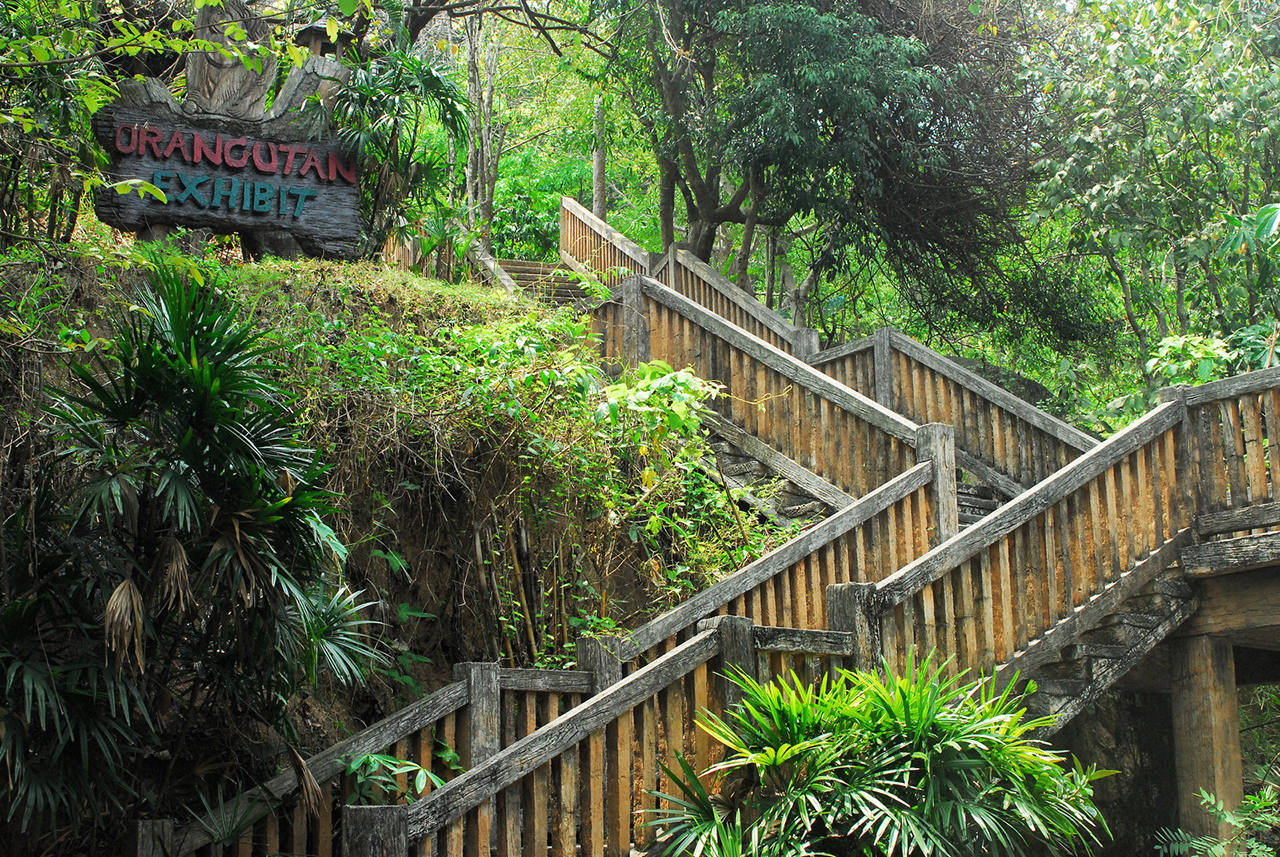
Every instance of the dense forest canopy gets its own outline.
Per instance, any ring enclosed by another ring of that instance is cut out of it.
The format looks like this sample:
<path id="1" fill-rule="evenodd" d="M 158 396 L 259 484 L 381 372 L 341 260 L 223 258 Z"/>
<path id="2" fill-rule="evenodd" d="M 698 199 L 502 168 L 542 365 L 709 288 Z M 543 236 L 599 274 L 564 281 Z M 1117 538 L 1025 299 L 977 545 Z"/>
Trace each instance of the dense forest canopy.
<path id="1" fill-rule="evenodd" d="M 1280 241 L 1280 4 L 1242 0 L 937 0 L 421 0 L 9 1 L 0 14 L 0 252 L 0 368 L 18 380 L 1 391 L 0 498 L 0 649 L 7 661 L 0 730 L 10 833 L 29 837 L 33 854 L 117 841 L 120 810 L 171 813 L 217 803 L 220 777 L 253 782 L 269 763 L 233 757 L 245 733 L 301 762 L 307 693 L 337 697 L 374 675 L 418 693 L 427 656 L 544 665 L 572 663 L 574 634 L 610 628 L 775 545 L 785 530 L 739 516 L 733 497 L 700 469 L 699 414 L 719 391 L 675 367 L 652 365 L 602 384 L 580 320 L 518 304 L 501 307 L 369 273 L 292 261 L 238 269 L 228 259 L 296 255 L 286 235 L 173 235 L 159 248 L 123 240 L 94 218 L 94 193 L 162 194 L 146 180 L 109 184 L 91 126 L 104 104 L 148 85 L 182 110 L 254 120 L 287 114 L 312 133 L 324 130 L 359 156 L 362 253 L 438 275 L 475 243 L 502 257 L 557 261 L 560 197 L 575 197 L 652 252 L 681 244 L 831 346 L 892 324 L 946 352 L 1019 372 L 1045 392 L 1040 406 L 1100 435 L 1146 411 L 1161 388 L 1275 365 L 1280 318 L 1276 249 Z M 380 623 L 419 637 L 394 652 L 368 642 Z M 406 569 L 416 562 L 465 599 L 427 591 Z M 631 605 L 612 604 L 600 581 L 625 571 Z M 528 581 L 532 560 L 556 572 L 546 589 Z M 473 573 L 505 562 L 516 586 Z M 366 571 L 355 586 L 344 571 L 348 546 Z M 12 474 L 40 467 L 48 478 L 38 491 Z M 431 535 L 407 546 L 396 532 L 403 521 Z M 368 711 L 390 706 L 391 691 L 359 699 Z"/>

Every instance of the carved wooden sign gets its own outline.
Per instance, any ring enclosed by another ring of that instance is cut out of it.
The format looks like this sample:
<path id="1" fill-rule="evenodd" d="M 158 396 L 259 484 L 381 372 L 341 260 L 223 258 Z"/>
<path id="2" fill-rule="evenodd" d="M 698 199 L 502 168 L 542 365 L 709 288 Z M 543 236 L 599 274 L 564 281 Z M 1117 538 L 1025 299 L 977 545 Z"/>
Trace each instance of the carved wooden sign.
<path id="1" fill-rule="evenodd" d="M 95 195 L 95 210 L 100 220 L 121 229 L 136 231 L 164 225 L 179 225 L 221 232 L 250 232 L 267 228 L 289 231 L 308 254 L 349 259 L 361 251 L 358 169 L 355 159 L 331 143 L 287 141 L 271 135 L 272 125 L 221 118 L 176 116 L 168 111 L 118 105 L 103 107 L 93 119 L 94 136 L 110 155 L 109 180 L 142 179 L 162 191 L 166 199 L 100 188 Z"/>

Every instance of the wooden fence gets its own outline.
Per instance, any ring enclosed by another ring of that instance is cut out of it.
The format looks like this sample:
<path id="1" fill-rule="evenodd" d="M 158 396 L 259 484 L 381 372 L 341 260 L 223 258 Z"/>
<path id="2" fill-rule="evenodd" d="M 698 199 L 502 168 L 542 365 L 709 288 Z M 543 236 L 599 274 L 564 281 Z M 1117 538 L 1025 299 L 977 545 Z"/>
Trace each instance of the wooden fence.
<path id="1" fill-rule="evenodd" d="M 752 294 L 746 293 L 692 253 L 682 248 L 671 247 L 660 268 L 661 281 L 673 290 L 782 351 L 802 358 L 818 350 L 818 332 L 813 330 L 797 327 L 775 311 L 764 305 Z"/>
<path id="2" fill-rule="evenodd" d="M 322 788 L 318 814 L 308 814 L 300 804 L 296 774 L 291 771 L 226 801 L 208 814 L 178 829 L 170 822 L 145 822 L 140 830 L 138 857 L 193 855 L 205 857 L 274 857 L 281 854 L 326 857 L 339 853 L 335 814 L 351 795 L 351 784 L 343 772 L 349 759 L 371 753 L 383 754 L 417 763 L 447 781 L 472 764 L 473 759 L 509 745 L 581 703 L 593 688 L 591 675 L 585 672 L 497 668 L 497 664 L 459 664 L 454 669 L 458 680 L 307 760 L 307 767 Z M 399 776 L 402 789 L 407 777 Z"/>
<path id="3" fill-rule="evenodd" d="M 1099 443 L 1096 439 L 1050 415 L 892 328 L 881 328 L 873 336 L 816 354 L 808 358 L 811 364 L 850 387 L 870 395 L 880 404 L 917 422 L 942 422 L 954 425 L 960 466 L 1010 497 L 1044 479 Z"/>
<path id="4" fill-rule="evenodd" d="M 650 254 L 593 214 L 571 198 L 565 196 L 560 204 L 560 256 L 562 263 L 581 274 L 599 280 L 610 289 L 631 274 L 647 275 L 650 270 Z"/>
<path id="5" fill-rule="evenodd" d="M 628 364 L 658 358 L 676 367 L 689 367 L 702 378 L 719 382 L 726 392 L 712 404 L 721 416 L 852 496 L 859 497 L 914 466 L 917 425 L 736 326 L 651 278 L 636 276 L 619 282 L 608 318 L 626 319 L 610 329 L 603 347 L 606 354 L 617 354 Z"/>
<path id="6" fill-rule="evenodd" d="M 775 668 L 813 678 L 844 662 L 854 648 L 851 633 L 755 627 L 744 617 L 717 617 L 702 621 L 695 635 L 625 678 L 604 686 L 587 701 L 408 807 L 388 810 L 402 815 L 407 847 L 469 857 L 554 854 L 623 857 L 652 841 L 653 832 L 645 823 L 658 800 L 650 791 L 672 791 L 672 784 L 659 774 L 659 761 L 675 768 L 675 753 L 684 753 L 697 768 L 716 760 L 717 749 L 708 736 L 694 726 L 693 717 L 701 708 L 720 713 L 733 698 L 733 689 L 718 676 L 732 666 L 768 681 Z M 535 796 L 535 803 L 511 801 L 514 796 Z M 392 846 L 385 854 L 405 854 L 404 846 Z"/>
<path id="7" fill-rule="evenodd" d="M 1169 401 L 970 528 L 873 586 L 846 588 L 862 615 L 873 652 L 899 667 L 910 652 L 936 650 L 953 659 L 952 668 L 1009 675 L 1051 661 L 1081 628 L 1086 628 L 1175 561 L 1189 531 L 1193 507 L 1186 480 L 1180 482 L 1178 462 L 1186 460 L 1185 404 Z"/>

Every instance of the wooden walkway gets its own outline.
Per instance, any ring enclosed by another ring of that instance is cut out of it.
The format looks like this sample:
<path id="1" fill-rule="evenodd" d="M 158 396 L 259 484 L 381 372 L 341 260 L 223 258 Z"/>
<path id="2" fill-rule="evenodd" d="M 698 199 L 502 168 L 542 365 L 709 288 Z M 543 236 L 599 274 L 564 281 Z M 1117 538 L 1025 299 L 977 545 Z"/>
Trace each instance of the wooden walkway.
<path id="1" fill-rule="evenodd" d="M 733 694 L 717 674 L 733 665 L 764 679 L 790 670 L 815 678 L 834 666 L 901 665 L 911 652 L 937 650 L 957 670 L 990 676 L 999 684 L 1035 676 L 1042 686 L 1033 704 L 1068 719 L 1113 684 L 1185 622 L 1210 622 L 1186 576 L 1209 578 L 1280 561 L 1280 474 L 1270 456 L 1280 445 L 1280 368 L 1189 389 L 1168 390 L 1158 408 L 1102 443 L 974 375 L 895 330 L 820 352 L 814 332 L 795 328 L 682 250 L 650 255 L 567 199 L 562 208 L 561 263 L 609 284 L 613 297 L 593 309 L 606 365 L 660 359 L 726 385 L 715 406 L 722 423 L 805 469 L 853 501 L 783 546 L 622 638 L 582 640 L 579 672 L 512 670 L 489 664 L 460 665 L 455 683 L 309 761 L 326 794 L 319 817 L 301 812 L 291 774 L 235 800 L 239 834 L 216 845 L 206 825 L 147 823 L 143 838 L 176 854 L 331 855 L 343 848 L 334 819 L 341 815 L 346 857 L 373 854 L 374 841 L 398 843 L 377 855 L 625 856 L 653 839 L 643 815 L 663 788 L 658 764 L 683 751 L 699 767 L 714 760 L 716 750 L 692 721 L 699 708 L 722 710 Z M 349 753 L 385 752 L 429 766 L 440 744 L 457 747 L 466 773 L 435 766 L 450 781 L 411 805 L 349 809 L 337 760 Z M 976 523 L 960 529 L 957 493 L 960 478 L 984 483 L 1006 502 Z M 565 279 L 546 280 L 563 300 L 580 300 Z M 1227 589 L 1219 591 L 1223 615 L 1240 606 Z"/>

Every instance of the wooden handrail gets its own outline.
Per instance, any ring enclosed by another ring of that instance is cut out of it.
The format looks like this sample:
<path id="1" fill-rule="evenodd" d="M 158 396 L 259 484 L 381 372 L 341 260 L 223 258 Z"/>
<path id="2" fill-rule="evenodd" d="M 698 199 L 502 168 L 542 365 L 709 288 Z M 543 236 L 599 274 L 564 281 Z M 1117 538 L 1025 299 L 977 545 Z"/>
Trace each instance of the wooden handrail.
<path id="1" fill-rule="evenodd" d="M 465 681 L 455 681 L 348 738 L 318 753 L 307 760 L 307 766 L 316 780 L 322 783 L 343 773 L 346 757 L 379 752 L 391 744 L 426 727 L 442 718 L 463 708 L 468 703 L 468 689 Z M 297 791 L 297 778 L 293 772 L 282 774 L 255 788 L 236 796 L 223 806 L 224 814 L 241 822 L 247 827 L 265 816 L 278 804 Z M 213 817 L 206 816 L 186 825 L 177 832 L 178 854 L 187 854 L 212 842 L 208 830 L 217 822 Z"/>
<path id="2" fill-rule="evenodd" d="M 817 349 L 817 332 L 796 326 L 781 315 L 735 285 L 714 268 L 687 250 L 673 245 L 667 253 L 661 266 L 662 282 L 672 289 L 788 353 L 804 356 Z"/>
<path id="3" fill-rule="evenodd" d="M 1184 419 L 1186 410 L 1182 402 L 1166 402 L 1058 472 L 928 553 L 876 584 L 877 599 L 885 607 L 895 606 L 934 581 L 943 573 L 990 546 L 1111 467 Z"/>
<path id="4" fill-rule="evenodd" d="M 1255 393 L 1280 386 L 1280 366 L 1258 370 L 1211 382 L 1202 385 L 1185 387 L 1187 405 L 1191 406 L 1251 393 Z"/>
<path id="5" fill-rule="evenodd" d="M 649 253 L 570 197 L 562 197 L 561 210 L 576 219 L 589 228 L 606 243 L 630 259 L 634 264 L 634 269 L 637 273 L 648 274 L 650 267 L 650 258 Z M 580 263 L 585 263 L 590 260 L 578 254 L 575 246 L 566 246 L 565 240 L 567 236 L 562 228 L 561 243 L 561 250 L 567 253 Z"/>
<path id="6" fill-rule="evenodd" d="M 718 635 L 714 630 L 702 631 L 673 650 L 640 669 L 455 779 L 410 805 L 408 817 L 410 841 L 416 841 L 462 815 L 506 787 L 550 761 L 565 750 L 605 727 L 611 721 L 643 700 L 653 696 L 696 667 L 709 661 L 719 652 Z"/>
<path id="7" fill-rule="evenodd" d="M 858 416 L 887 434 L 913 445 L 918 425 L 854 390 L 818 371 L 804 362 L 782 351 L 744 330 L 731 324 L 707 309 L 651 278 L 643 277 L 641 283 L 642 293 L 676 312 L 809 391 Z"/>
<path id="8" fill-rule="evenodd" d="M 691 596 L 680 604 L 631 632 L 627 637 L 626 657 L 630 659 L 685 630 L 694 626 L 702 619 L 712 615 L 735 599 L 786 569 L 800 559 L 820 550 L 929 483 L 933 477 L 933 461 L 924 461 L 762 557 L 709 587 Z"/>

